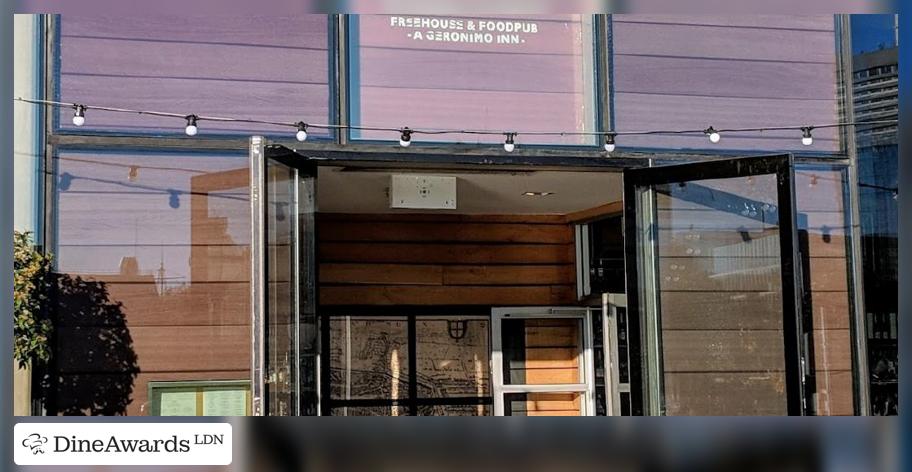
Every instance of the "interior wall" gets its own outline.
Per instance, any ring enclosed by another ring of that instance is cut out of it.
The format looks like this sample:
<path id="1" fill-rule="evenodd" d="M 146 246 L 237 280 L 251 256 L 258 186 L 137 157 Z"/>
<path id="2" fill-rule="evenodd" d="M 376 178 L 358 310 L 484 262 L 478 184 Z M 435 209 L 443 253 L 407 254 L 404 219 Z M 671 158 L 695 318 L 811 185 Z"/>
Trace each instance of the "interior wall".
<path id="1" fill-rule="evenodd" d="M 432 214 L 353 214 L 321 213 L 317 215 L 320 305 L 475 305 L 508 306 L 563 305 L 576 303 L 574 240 L 572 228 L 561 215 L 454 215 Z"/>

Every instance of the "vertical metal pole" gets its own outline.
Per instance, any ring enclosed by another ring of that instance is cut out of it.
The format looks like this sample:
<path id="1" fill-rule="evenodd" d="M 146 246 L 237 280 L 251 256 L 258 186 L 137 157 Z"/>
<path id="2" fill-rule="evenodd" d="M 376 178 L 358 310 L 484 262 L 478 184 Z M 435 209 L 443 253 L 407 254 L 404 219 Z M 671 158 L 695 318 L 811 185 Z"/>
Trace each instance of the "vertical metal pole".
<path id="1" fill-rule="evenodd" d="M 858 188 L 857 161 L 857 146 L 854 127 L 842 127 L 841 136 L 844 151 L 850 160 L 847 170 L 847 181 L 849 201 L 850 243 L 848 262 L 852 285 L 852 315 L 853 359 L 855 391 L 855 413 L 863 416 L 870 415 L 870 391 L 865 323 L 865 310 L 863 280 L 863 264 L 861 244 L 860 206 Z M 842 116 L 842 121 L 854 122 L 854 103 L 850 15 L 836 15 L 836 28 L 839 41 L 837 59 Z"/>
<path id="2" fill-rule="evenodd" d="M 335 16 L 335 37 L 336 47 L 334 51 L 335 67 L 334 71 L 335 104 L 336 106 L 334 111 L 336 123 L 343 126 L 349 125 L 348 104 L 348 89 L 349 85 L 348 74 L 348 27 L 346 14 L 339 14 Z M 348 130 L 344 128 L 337 129 L 336 143 L 344 145 L 349 143 L 349 135 Z"/>
<path id="3" fill-rule="evenodd" d="M 251 240 L 251 380 L 252 414 L 256 416 L 266 415 L 265 406 L 265 319 L 266 315 L 265 280 L 266 235 L 265 230 L 265 151 L 266 139 L 260 136 L 252 136 L 250 140 L 249 152 L 250 174 Z"/>

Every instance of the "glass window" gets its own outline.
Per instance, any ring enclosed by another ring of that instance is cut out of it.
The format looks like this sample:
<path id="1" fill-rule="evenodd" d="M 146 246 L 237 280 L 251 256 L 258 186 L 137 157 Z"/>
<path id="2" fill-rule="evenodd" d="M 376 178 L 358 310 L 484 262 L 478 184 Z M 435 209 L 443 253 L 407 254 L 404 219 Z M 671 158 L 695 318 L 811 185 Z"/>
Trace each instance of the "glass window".
<path id="1" fill-rule="evenodd" d="M 60 20 L 59 67 L 59 99 L 65 102 L 167 112 L 288 122 L 330 123 L 330 102 L 328 36 L 327 15 L 302 15 L 286 17 L 177 16 L 89 17 L 62 15 Z M 97 111 L 89 111 L 83 130 L 108 133 L 180 133 L 184 127 L 180 119 Z M 200 121 L 200 134 L 289 133 L 295 129 L 265 125 Z M 73 130 L 72 110 L 60 108 L 59 121 L 61 129 Z M 313 129 L 312 136 L 329 136 L 325 130 Z"/>
<path id="2" fill-rule="evenodd" d="M 351 46 L 350 120 L 353 125 L 434 129 L 482 129 L 502 131 L 595 131 L 595 103 L 593 60 L 592 17 L 587 15 L 558 15 L 454 17 L 379 15 L 350 16 Z M 517 143 L 581 145 L 595 143 L 592 136 L 520 136 Z M 503 142 L 502 136 L 454 135 L 415 135 L 415 141 Z M 352 139 L 394 140 L 399 138 L 387 132 L 353 131 Z"/>
<path id="3" fill-rule="evenodd" d="M 810 347 L 814 375 L 809 378 L 814 384 L 807 388 L 817 392 L 814 410 L 818 415 L 854 415 L 854 406 L 852 317 L 854 313 L 851 271 L 850 216 L 847 193 L 847 176 L 844 168 L 802 165 L 795 171 L 795 189 L 799 251 L 804 256 L 801 261 L 806 293 L 803 305 L 806 328 L 811 334 L 812 342 Z"/>
<path id="4" fill-rule="evenodd" d="M 359 316 L 329 316 L 324 324 L 329 340 L 329 399 L 324 398 L 324 408 L 330 415 L 431 415 L 464 416 L 488 415 L 490 411 L 490 341 L 489 318 L 481 316 L 444 316 L 429 314 L 398 316 L 363 315 Z"/>
<path id="5" fill-rule="evenodd" d="M 147 382 L 186 380 L 249 380 L 250 312 L 249 261 L 250 221 L 247 155 L 228 155 L 67 151 L 55 156 L 56 246 L 54 250 L 58 285 L 55 297 L 58 333 L 56 347 L 58 391 L 48 408 L 66 414 L 149 415 Z"/>
<path id="6" fill-rule="evenodd" d="M 579 384 L 584 382 L 580 361 L 583 349 L 583 324 L 580 318 L 551 318 L 531 319 L 503 319 L 501 331 L 503 355 L 503 376 L 505 385 L 528 385 Z"/>
<path id="7" fill-rule="evenodd" d="M 409 398 L 410 354 L 408 344 L 408 323 L 406 317 L 339 317 L 330 319 L 331 398 L 341 400 L 364 399 L 385 399 L 396 401 Z"/>
<path id="8" fill-rule="evenodd" d="M 795 126 L 838 122 L 835 21 L 832 15 L 812 16 L 722 16 L 638 15 L 611 15 L 613 120 L 616 130 L 700 130 L 710 126 L 733 129 L 790 125 Z M 778 150 L 832 152 L 840 150 L 837 129 L 815 129 L 813 146 L 802 146 L 798 131 L 732 132 L 723 134 L 721 142 L 711 149 Z M 617 141 L 619 147 L 674 149 L 710 149 L 709 139 L 702 135 L 657 134 L 646 136 L 620 136 Z"/>
<path id="9" fill-rule="evenodd" d="M 898 167 L 899 157 L 897 124 L 856 126 L 857 158 L 864 296 L 865 305 L 868 367 L 870 380 L 871 412 L 876 415 L 896 415 L 898 411 Z M 898 66 L 898 17 L 894 15 L 852 15 L 850 19 L 853 49 L 853 70 L 860 75 L 853 83 L 855 121 L 872 120 L 898 120 L 898 98 L 897 77 L 868 77 L 867 72 L 876 68 L 894 74 Z M 879 97 L 879 102 L 873 103 L 865 99 L 865 94 Z"/>

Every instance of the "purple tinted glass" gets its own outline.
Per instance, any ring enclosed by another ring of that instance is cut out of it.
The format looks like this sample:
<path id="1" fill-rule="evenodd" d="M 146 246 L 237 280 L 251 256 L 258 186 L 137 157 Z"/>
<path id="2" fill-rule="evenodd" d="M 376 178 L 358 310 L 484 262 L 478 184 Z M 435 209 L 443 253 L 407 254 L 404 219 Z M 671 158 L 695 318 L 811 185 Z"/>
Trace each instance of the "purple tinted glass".
<path id="1" fill-rule="evenodd" d="M 226 16 L 188 17 L 173 16 L 85 17 L 62 15 L 60 25 L 59 95 L 61 101 L 114 107 L 294 123 L 298 121 L 329 123 L 330 96 L 329 87 L 328 21 L 326 15 L 304 15 L 284 17 L 230 17 Z M 89 110 L 84 130 L 133 134 L 150 133 L 161 134 L 182 133 L 185 123 L 180 119 Z M 295 129 L 268 125 L 200 121 L 199 134 L 294 133 Z M 71 109 L 60 109 L 60 123 L 62 129 L 74 129 Z M 312 136 L 328 135 L 327 131 L 312 129 Z"/>

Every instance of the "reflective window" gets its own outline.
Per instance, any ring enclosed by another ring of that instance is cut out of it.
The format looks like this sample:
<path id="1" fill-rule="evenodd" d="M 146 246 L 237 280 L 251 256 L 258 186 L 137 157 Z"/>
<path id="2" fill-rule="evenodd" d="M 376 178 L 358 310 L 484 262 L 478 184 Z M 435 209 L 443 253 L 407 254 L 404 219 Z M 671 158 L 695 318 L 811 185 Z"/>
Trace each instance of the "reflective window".
<path id="1" fill-rule="evenodd" d="M 330 115 L 328 20 L 326 15 L 303 15 L 284 17 L 236 17 L 216 15 L 201 18 L 184 16 L 86 17 L 62 15 L 60 23 L 59 68 L 59 96 L 61 101 L 123 108 L 286 122 L 329 123 Z M 180 119 L 97 111 L 89 111 L 83 130 L 107 133 L 181 133 L 184 125 Z M 293 129 L 264 125 L 210 121 L 199 123 L 200 134 L 290 133 Z M 76 129 L 72 122 L 72 109 L 60 108 L 60 127 L 67 130 Z M 312 136 L 327 136 L 326 131 L 313 129 Z"/>
<path id="2" fill-rule="evenodd" d="M 610 25 L 613 50 L 612 85 L 614 127 L 619 130 L 697 130 L 711 126 L 728 129 L 779 126 L 795 126 L 839 122 L 838 111 L 834 19 L 832 15 L 810 16 L 730 16 L 638 15 L 612 15 Z M 665 134 L 618 137 L 619 148 L 630 147 L 673 149 L 783 150 L 831 152 L 840 150 L 836 129 L 814 130 L 814 145 L 802 146 L 799 131 L 732 132 L 723 134 L 721 143 L 711 146 L 706 136 Z"/>
<path id="3" fill-rule="evenodd" d="M 62 413 L 118 414 L 149 415 L 148 381 L 250 379 L 249 266 L 250 216 L 247 157 L 243 155 L 87 152 L 61 152 L 56 158 L 56 243 L 55 254 L 58 285 L 54 300 L 58 317 L 57 360 L 58 393 L 49 407 Z"/>
<path id="4" fill-rule="evenodd" d="M 872 413 L 876 415 L 897 415 L 898 411 L 898 167 L 899 157 L 897 124 L 857 126 L 856 134 L 860 215 L 865 312 Z M 854 120 L 898 120 L 898 17 L 894 15 L 851 15 L 851 28 L 853 51 L 852 65 L 853 75 L 852 87 Z"/>
<path id="5" fill-rule="evenodd" d="M 442 129 L 482 129 L 508 131 L 593 131 L 595 127 L 595 104 L 591 17 L 587 15 L 555 15 L 460 17 L 442 17 L 383 15 L 349 16 L 351 25 L 350 58 L 351 62 L 350 119 L 353 125 Z M 594 138 L 581 136 L 545 137 L 519 134 L 517 143 L 582 145 L 594 143 Z M 415 135 L 414 141 L 503 142 L 503 136 L 455 135 Z M 394 140 L 399 138 L 387 132 L 351 131 L 354 139 Z"/>

